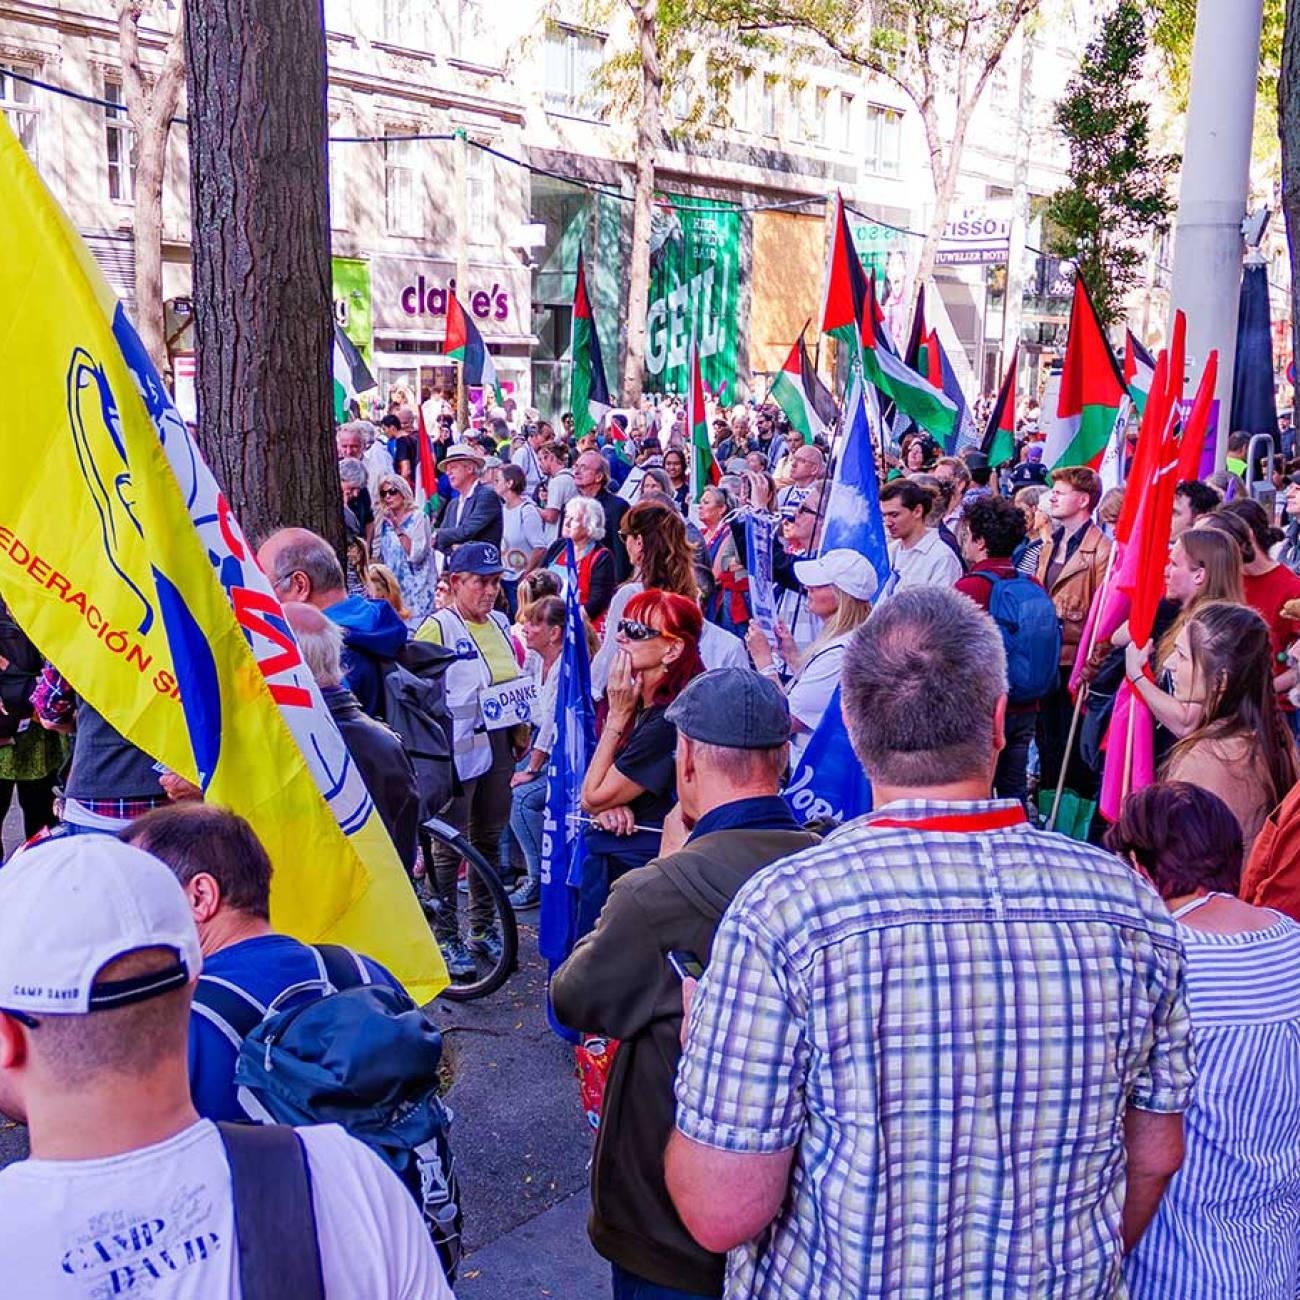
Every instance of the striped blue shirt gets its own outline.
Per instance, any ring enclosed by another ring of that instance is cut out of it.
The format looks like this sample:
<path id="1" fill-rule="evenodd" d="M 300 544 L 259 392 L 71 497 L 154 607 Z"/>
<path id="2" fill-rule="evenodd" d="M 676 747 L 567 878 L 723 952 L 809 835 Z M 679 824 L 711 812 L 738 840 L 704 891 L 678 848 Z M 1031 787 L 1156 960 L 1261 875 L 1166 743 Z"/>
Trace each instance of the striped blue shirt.
<path id="1" fill-rule="evenodd" d="M 1185 1115 L 1185 1157 L 1146 1233 L 1125 1263 L 1125 1275 L 1134 1300 L 1294 1300 L 1300 1284 L 1300 925 L 1278 914 L 1278 921 L 1264 930 L 1219 935 L 1181 925 L 1198 1073 L 1194 1104 Z"/>
<path id="2" fill-rule="evenodd" d="M 726 1296 L 771 1300 L 838 1300 L 849 1297 L 1104 1300 L 1123 1295 L 1120 1221 L 1124 1190 L 1123 1121 L 1127 1108 L 1176 1113 L 1189 1105 L 1194 1081 L 1181 947 L 1175 923 L 1154 891 L 1129 866 L 1099 849 L 1031 828 L 1015 801 L 899 802 L 847 825 L 824 842 L 759 871 L 738 893 L 722 922 L 694 1004 L 677 1083 L 677 1127 L 687 1138 L 729 1152 L 795 1151 L 787 1200 L 770 1228 L 729 1256 Z"/>

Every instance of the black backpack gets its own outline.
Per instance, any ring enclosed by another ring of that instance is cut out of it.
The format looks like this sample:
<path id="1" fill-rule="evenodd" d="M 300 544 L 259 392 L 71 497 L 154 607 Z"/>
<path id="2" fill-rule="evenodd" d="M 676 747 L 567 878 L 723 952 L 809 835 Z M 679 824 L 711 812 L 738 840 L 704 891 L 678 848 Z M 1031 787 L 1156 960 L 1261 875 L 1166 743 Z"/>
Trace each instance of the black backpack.
<path id="1" fill-rule="evenodd" d="M 455 792 L 455 772 L 453 759 L 452 722 L 445 695 L 445 674 L 448 666 L 458 658 L 456 652 L 433 643 L 413 640 L 403 645 L 396 658 L 379 663 L 384 687 L 384 721 L 399 736 L 415 770 L 417 788 L 421 798 L 420 821 L 439 813 Z"/>
<path id="2" fill-rule="evenodd" d="M 287 1125 L 338 1124 L 370 1149 L 398 1175 L 418 1205 L 449 1282 L 453 1282 L 461 1254 L 463 1212 L 448 1136 L 451 1115 L 437 1094 L 442 1045 L 440 1033 L 404 992 L 374 982 L 356 953 L 338 945 L 314 945 L 320 978 L 288 987 L 267 1007 L 229 983 L 200 975 L 194 995 L 194 1010 L 239 1047 L 234 1079 L 241 1107 L 253 1122 Z M 308 991 L 321 996 L 300 1002 Z"/>
<path id="3" fill-rule="evenodd" d="M 0 601 L 0 684 L 0 705 L 4 706 L 0 718 L 0 740 L 13 740 L 19 733 L 21 724 L 32 717 L 33 709 L 30 700 L 43 666 L 43 657 L 13 618 L 5 604 Z"/>

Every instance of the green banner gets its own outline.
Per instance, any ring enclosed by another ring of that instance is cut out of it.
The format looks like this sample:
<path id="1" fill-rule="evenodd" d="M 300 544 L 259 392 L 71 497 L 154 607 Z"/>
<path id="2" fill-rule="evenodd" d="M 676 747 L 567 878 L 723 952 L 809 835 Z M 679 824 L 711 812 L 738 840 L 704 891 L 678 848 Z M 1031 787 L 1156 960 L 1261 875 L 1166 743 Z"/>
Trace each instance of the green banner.
<path id="1" fill-rule="evenodd" d="M 734 399 L 737 373 L 741 215 L 737 205 L 716 200 L 657 195 L 651 230 L 651 269 L 645 362 L 647 391 L 684 394 L 687 390 L 690 340 L 693 334 L 699 339 L 702 375 L 706 388 Z"/>
<path id="2" fill-rule="evenodd" d="M 339 257 L 332 257 L 332 295 L 335 320 L 356 346 L 368 365 L 372 367 L 372 304 L 369 261 Z"/>

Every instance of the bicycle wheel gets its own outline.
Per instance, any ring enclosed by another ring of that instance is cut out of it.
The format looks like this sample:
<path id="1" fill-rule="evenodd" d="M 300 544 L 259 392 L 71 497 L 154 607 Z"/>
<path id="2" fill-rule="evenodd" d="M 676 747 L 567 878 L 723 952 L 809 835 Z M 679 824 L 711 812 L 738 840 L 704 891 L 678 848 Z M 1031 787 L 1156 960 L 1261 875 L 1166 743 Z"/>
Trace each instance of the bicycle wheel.
<path id="1" fill-rule="evenodd" d="M 498 990 L 517 966 L 518 932 L 516 918 L 504 886 L 495 872 L 483 857 L 455 827 L 438 818 L 429 818 L 423 825 L 422 841 L 426 866 L 425 877 L 416 883 L 416 892 L 435 937 L 441 928 L 442 908 L 433 885 L 432 841 L 436 840 L 454 851 L 490 898 L 494 925 L 501 938 L 501 952 L 495 960 L 478 953 L 472 954 L 476 969 L 472 976 L 452 980 L 439 996 L 452 1001 L 469 1001 L 484 997 Z M 468 900 L 457 902 L 455 919 L 457 935 L 464 943 L 468 929 Z"/>

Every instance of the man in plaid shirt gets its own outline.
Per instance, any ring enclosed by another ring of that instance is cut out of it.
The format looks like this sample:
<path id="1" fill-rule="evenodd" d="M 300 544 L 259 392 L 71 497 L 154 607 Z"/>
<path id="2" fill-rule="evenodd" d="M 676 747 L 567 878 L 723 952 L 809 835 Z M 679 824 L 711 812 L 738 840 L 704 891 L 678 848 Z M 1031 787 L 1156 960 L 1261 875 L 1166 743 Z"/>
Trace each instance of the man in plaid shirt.
<path id="1" fill-rule="evenodd" d="M 667 1185 L 687 1229 L 708 1249 L 729 1251 L 726 1296 L 799 1298 L 1122 1297 L 1121 1255 L 1140 1238 L 1182 1156 L 1182 1119 L 1194 1082 L 1183 958 L 1174 923 L 1153 890 L 1128 865 L 1100 850 L 1029 827 L 1020 804 L 988 798 L 1006 718 L 1005 658 L 1000 633 L 986 613 L 952 590 L 920 588 L 895 594 L 857 634 L 846 655 L 841 688 L 850 738 L 873 783 L 878 808 L 821 843 L 761 871 L 739 892 L 722 923 L 694 1005 L 676 1087 L 678 1119 L 667 1152 Z"/>

